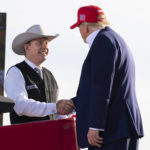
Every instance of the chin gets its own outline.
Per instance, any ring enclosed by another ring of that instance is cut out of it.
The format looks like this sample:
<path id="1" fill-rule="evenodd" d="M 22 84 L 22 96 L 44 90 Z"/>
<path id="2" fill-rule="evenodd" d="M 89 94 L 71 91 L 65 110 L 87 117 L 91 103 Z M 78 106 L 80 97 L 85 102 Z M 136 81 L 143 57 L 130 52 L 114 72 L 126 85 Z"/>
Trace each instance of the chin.
<path id="1" fill-rule="evenodd" d="M 43 63 L 46 59 L 46 57 L 44 57 L 40 59 L 40 62 Z"/>
<path id="2" fill-rule="evenodd" d="M 47 60 L 46 59 L 46 58 L 47 57 L 43 58 L 43 61 Z"/>
<path id="3" fill-rule="evenodd" d="M 85 44 L 86 42 L 87 44 L 86 39 L 83 40 Z"/>
<path id="4" fill-rule="evenodd" d="M 42 55 L 42 59 L 46 60 L 47 56 L 48 55 Z"/>

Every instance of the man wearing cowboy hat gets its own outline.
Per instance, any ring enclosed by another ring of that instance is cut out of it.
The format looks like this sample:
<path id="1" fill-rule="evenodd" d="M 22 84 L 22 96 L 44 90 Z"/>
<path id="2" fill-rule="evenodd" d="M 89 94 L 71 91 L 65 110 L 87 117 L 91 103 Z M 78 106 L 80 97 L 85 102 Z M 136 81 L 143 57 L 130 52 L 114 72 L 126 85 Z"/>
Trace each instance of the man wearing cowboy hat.
<path id="1" fill-rule="evenodd" d="M 52 114 L 61 113 L 62 109 L 66 109 L 70 113 L 70 108 L 74 106 L 68 101 L 60 101 L 56 104 L 58 89 L 57 83 L 54 77 L 50 71 L 40 65 L 45 61 L 49 51 L 48 47 L 48 43 L 57 37 L 59 35 L 45 35 L 40 25 L 34 25 L 27 30 L 27 31 L 16 36 L 12 43 L 12 48 L 15 53 L 19 55 L 24 55 L 25 59 L 23 62 L 19 63 L 12 67 L 8 70 L 4 85 L 5 92 L 9 98 L 13 99 L 15 103 L 14 110 L 10 114 L 10 119 L 12 124 L 29 122 L 36 121 L 46 120 L 50 118 L 53 119 Z"/>
<path id="2" fill-rule="evenodd" d="M 77 21 L 71 28 L 79 27 L 79 31 L 84 42 L 88 44 L 90 49 L 85 60 L 83 64 L 77 95 L 71 100 L 74 102 L 76 113 L 77 136 L 78 142 L 79 147 L 84 148 L 88 147 L 91 150 L 138 150 L 138 139 L 143 136 L 143 132 L 142 121 L 141 116 L 136 97 L 135 86 L 135 70 L 134 61 L 130 50 L 125 42 L 121 36 L 117 34 L 114 30 L 109 27 L 109 24 L 104 13 L 102 9 L 97 6 L 89 5 L 91 6 L 84 6 L 79 8 L 78 13 L 78 17 Z"/>

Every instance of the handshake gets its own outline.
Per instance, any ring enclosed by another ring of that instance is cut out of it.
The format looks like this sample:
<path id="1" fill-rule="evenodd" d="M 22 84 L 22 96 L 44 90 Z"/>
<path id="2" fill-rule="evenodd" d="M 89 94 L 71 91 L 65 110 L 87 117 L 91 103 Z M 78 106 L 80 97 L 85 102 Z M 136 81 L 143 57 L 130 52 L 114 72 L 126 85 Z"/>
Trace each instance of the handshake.
<path id="1" fill-rule="evenodd" d="M 72 112 L 75 107 L 72 101 L 73 100 L 67 100 L 64 99 L 57 101 L 56 106 L 57 110 L 57 114 L 63 115 L 67 115 L 71 113 L 72 113 Z"/>

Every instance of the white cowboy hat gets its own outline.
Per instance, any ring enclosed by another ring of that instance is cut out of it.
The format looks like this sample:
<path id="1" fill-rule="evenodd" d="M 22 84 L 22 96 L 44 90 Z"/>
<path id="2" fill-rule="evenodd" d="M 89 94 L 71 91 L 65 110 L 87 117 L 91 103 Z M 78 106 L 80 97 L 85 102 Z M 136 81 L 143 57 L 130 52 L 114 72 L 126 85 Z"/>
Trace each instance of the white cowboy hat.
<path id="1" fill-rule="evenodd" d="M 15 53 L 19 55 L 23 55 L 25 54 L 24 51 L 24 44 L 34 39 L 45 37 L 49 40 L 47 41 L 50 41 L 57 37 L 58 35 L 59 37 L 59 34 L 53 35 L 45 35 L 40 25 L 35 25 L 31 26 L 26 32 L 20 34 L 15 37 L 12 43 L 12 48 Z"/>

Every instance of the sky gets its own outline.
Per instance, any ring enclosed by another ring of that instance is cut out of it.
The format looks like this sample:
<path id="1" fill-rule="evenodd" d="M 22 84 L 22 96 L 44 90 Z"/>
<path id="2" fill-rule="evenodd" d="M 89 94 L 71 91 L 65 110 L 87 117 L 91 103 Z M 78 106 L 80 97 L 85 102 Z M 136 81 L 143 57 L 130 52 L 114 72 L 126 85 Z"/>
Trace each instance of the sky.
<path id="1" fill-rule="evenodd" d="M 149 16 L 150 12 L 148 0 L 123 0 L 125 1 L 117 0 L 49 0 L 44 0 L 40 1 L 34 0 L 0 0 L 0 12 L 7 12 L 7 23 L 6 44 L 5 71 L 11 66 L 23 60 L 25 58 L 22 56 L 18 56 L 13 53 L 11 46 L 13 38 L 18 34 L 25 32 L 28 28 L 34 24 L 41 24 L 47 34 L 55 34 L 59 32 L 60 36 L 51 42 L 49 44 L 50 51 L 49 55 L 47 59 L 42 65 L 46 67 L 51 70 L 57 81 L 59 86 L 59 99 L 65 98 L 69 99 L 74 96 L 75 96 L 79 81 L 81 70 L 82 64 L 87 54 L 89 49 L 87 44 L 84 44 L 82 39 L 77 28 L 73 30 L 70 30 L 70 26 L 76 22 L 77 18 L 77 11 L 79 7 L 89 5 L 96 5 L 102 8 L 106 15 L 107 19 L 110 23 L 112 28 L 122 36 L 128 44 L 131 50 L 135 60 L 136 68 L 136 85 L 137 97 L 143 120 L 144 129 L 145 133 L 145 137 L 140 140 L 140 150 L 144 150 L 148 149 L 149 145 L 150 137 L 150 108 L 150 96 L 149 92 L 150 88 L 150 70 L 148 66 L 150 65 L 150 48 L 149 44 L 150 40 L 149 36 L 150 32 L 150 18 Z M 5 114 L 4 119 L 4 123 L 5 125 L 9 124 L 8 114 Z"/>

